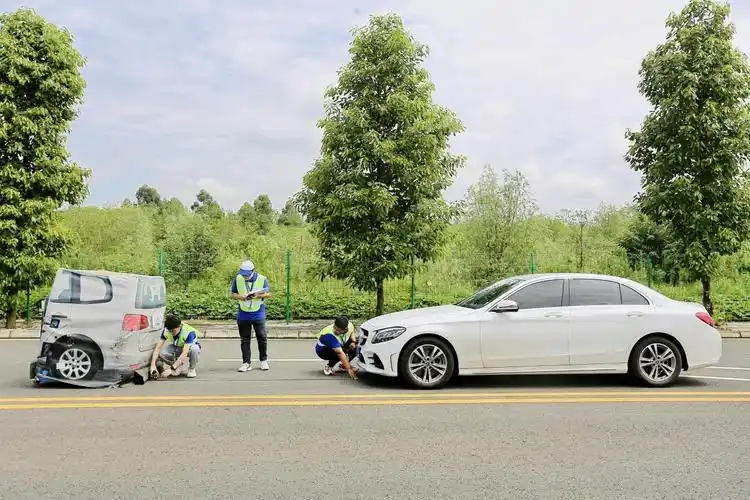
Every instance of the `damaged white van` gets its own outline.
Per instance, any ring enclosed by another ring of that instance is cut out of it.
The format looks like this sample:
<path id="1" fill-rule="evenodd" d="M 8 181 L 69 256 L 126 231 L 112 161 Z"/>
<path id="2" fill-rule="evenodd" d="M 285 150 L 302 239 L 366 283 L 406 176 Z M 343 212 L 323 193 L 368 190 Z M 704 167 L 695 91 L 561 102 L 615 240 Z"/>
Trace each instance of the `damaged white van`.
<path id="1" fill-rule="evenodd" d="M 30 364 L 30 377 L 35 383 L 60 382 L 90 387 L 110 386 L 130 379 L 140 371 L 148 370 L 151 354 L 163 329 L 166 304 L 166 289 L 163 277 L 108 272 L 59 269 L 44 307 L 40 336 L 41 347 L 37 359 Z"/>

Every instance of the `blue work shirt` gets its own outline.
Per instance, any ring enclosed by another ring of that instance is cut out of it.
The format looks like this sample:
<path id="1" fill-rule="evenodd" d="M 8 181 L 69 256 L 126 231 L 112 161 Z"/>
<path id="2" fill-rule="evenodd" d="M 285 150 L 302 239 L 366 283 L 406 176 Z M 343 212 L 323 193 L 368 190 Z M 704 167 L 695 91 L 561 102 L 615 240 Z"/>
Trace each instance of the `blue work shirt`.
<path id="1" fill-rule="evenodd" d="M 317 354 L 321 354 L 326 348 L 331 349 L 340 348 L 342 347 L 338 338 L 334 334 L 330 333 L 321 336 L 316 344 L 315 350 Z"/>
<path id="2" fill-rule="evenodd" d="M 254 312 L 248 312 L 242 311 L 238 303 L 237 312 L 237 319 L 243 321 L 264 321 L 266 318 L 266 306 L 264 301 L 259 310 Z M 250 289 L 252 285 L 258 277 L 258 273 L 254 272 L 249 278 L 245 278 L 247 288 Z M 232 281 L 232 293 L 239 293 L 237 288 L 236 279 Z M 268 288 L 267 292 L 270 292 L 270 286 L 267 278 L 266 278 L 262 287 L 259 288 Z"/>

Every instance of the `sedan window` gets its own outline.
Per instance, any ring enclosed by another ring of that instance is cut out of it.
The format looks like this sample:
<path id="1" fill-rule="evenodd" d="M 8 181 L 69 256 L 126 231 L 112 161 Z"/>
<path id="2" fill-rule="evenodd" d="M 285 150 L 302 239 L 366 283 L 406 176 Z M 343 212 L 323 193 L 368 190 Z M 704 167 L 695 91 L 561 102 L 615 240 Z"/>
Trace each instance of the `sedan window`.
<path id="1" fill-rule="evenodd" d="M 564 280 L 560 279 L 556 279 L 529 284 L 507 298 L 514 301 L 519 305 L 519 309 L 533 309 L 538 308 L 561 307 L 563 302 L 563 288 Z"/>
<path id="2" fill-rule="evenodd" d="M 649 305 L 649 301 L 642 295 L 640 293 L 629 287 L 621 284 L 620 289 L 621 294 L 622 304 L 627 305 Z"/>
<path id="3" fill-rule="evenodd" d="M 570 304 L 572 306 L 618 305 L 622 304 L 619 283 L 611 281 L 599 279 L 571 279 Z"/>
<path id="4" fill-rule="evenodd" d="M 521 278 L 509 278 L 496 283 L 484 289 L 477 292 L 472 296 L 457 303 L 458 306 L 474 309 L 479 309 L 487 305 L 495 300 L 499 297 L 507 292 L 515 286 L 523 281 Z"/>

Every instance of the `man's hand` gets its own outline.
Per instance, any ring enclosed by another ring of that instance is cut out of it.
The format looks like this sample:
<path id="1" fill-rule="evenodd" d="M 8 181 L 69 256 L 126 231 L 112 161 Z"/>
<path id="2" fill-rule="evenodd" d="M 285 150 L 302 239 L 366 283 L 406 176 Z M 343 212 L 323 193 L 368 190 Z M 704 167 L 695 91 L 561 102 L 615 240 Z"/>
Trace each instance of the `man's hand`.
<path id="1" fill-rule="evenodd" d="M 348 370 L 348 373 L 352 380 L 358 380 L 358 378 L 356 374 L 356 370 L 350 365 Z"/>

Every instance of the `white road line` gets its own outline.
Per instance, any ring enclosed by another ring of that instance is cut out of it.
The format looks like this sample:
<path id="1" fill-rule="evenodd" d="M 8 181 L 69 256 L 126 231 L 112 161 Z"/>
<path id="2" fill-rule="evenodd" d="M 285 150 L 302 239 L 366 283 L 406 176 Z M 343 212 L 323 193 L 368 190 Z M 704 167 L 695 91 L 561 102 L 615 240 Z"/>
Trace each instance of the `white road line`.
<path id="1" fill-rule="evenodd" d="M 714 366 L 712 367 L 705 367 L 708 369 L 729 370 L 732 371 L 750 371 L 750 367 L 739 367 L 719 366 Z"/>
<path id="2" fill-rule="evenodd" d="M 681 376 L 685 378 L 699 379 L 718 380 L 729 381 L 733 381 L 750 382 L 750 378 L 725 377 L 707 376 L 687 375 Z"/>
<path id="3" fill-rule="evenodd" d="M 274 362 L 322 362 L 326 360 L 307 358 L 284 358 L 274 359 L 268 358 L 269 363 Z M 218 362 L 226 362 L 241 363 L 243 359 L 237 359 L 221 358 L 215 360 Z"/>

